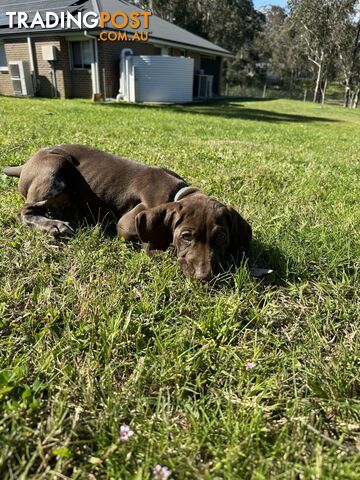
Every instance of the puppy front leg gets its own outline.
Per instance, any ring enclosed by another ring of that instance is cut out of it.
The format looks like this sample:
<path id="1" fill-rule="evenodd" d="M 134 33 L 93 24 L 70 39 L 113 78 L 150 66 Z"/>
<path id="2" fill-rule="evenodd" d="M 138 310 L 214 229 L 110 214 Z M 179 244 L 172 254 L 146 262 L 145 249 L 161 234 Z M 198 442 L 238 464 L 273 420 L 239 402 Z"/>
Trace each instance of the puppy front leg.
<path id="1" fill-rule="evenodd" d="M 135 218 L 141 211 L 146 210 L 146 206 L 141 203 L 135 207 L 120 218 L 117 225 L 117 229 L 118 237 L 127 240 L 125 241 L 130 241 L 134 242 L 139 240 L 139 238 L 136 229 L 135 222 Z"/>
<path id="2" fill-rule="evenodd" d="M 74 231 L 69 223 L 61 220 L 51 219 L 45 217 L 45 212 L 47 207 L 52 206 L 51 202 L 48 200 L 32 203 L 26 203 L 23 207 L 20 213 L 20 217 L 23 223 L 29 226 L 37 228 L 49 234 L 54 237 L 57 237 L 67 235 L 73 235 Z"/>

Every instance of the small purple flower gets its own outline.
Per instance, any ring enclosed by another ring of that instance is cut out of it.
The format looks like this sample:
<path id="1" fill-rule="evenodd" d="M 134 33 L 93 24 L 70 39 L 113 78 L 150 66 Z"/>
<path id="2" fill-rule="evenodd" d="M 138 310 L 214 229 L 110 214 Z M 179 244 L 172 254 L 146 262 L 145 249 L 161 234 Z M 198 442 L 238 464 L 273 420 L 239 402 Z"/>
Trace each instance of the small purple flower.
<path id="1" fill-rule="evenodd" d="M 164 480 L 168 479 L 171 473 L 171 471 L 166 467 L 165 466 L 163 467 L 159 464 L 155 466 L 155 467 L 153 470 L 153 476 L 155 480 Z"/>
<path id="2" fill-rule="evenodd" d="M 122 425 L 120 428 L 120 440 L 123 441 L 127 441 L 134 433 L 130 428 L 128 425 Z"/>
<path id="3" fill-rule="evenodd" d="M 256 365 L 256 363 L 254 362 L 247 362 L 245 365 L 245 369 L 248 370 L 249 370 L 253 369 Z"/>

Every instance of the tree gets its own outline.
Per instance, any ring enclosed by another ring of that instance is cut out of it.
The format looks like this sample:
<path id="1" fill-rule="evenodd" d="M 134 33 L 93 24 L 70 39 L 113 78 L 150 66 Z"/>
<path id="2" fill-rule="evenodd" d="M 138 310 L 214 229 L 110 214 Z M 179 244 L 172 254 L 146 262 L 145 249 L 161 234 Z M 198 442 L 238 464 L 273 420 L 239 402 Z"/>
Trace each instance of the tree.
<path id="1" fill-rule="evenodd" d="M 267 81 L 274 82 L 292 91 L 301 86 L 311 78 L 312 73 L 297 37 L 297 33 L 293 26 L 285 9 L 277 6 L 269 6 L 264 10 L 265 16 L 265 23 L 262 31 L 255 41 L 262 63 L 266 67 L 267 73 Z"/>
<path id="2" fill-rule="evenodd" d="M 330 42 L 331 36 L 330 26 L 331 8 L 332 0 L 288 0 L 293 28 L 297 30 L 301 42 L 308 59 L 314 66 L 316 73 L 316 77 L 313 100 L 314 102 L 325 101 L 325 95 L 327 83 L 327 78 L 328 68 L 332 58 L 334 47 Z"/>
<path id="3" fill-rule="evenodd" d="M 347 63 L 347 83 L 353 78 L 350 72 L 354 69 L 353 61 L 344 60 L 348 57 L 349 51 L 348 30 L 350 19 L 354 17 L 354 12 L 359 0 L 289 0 L 290 13 L 293 24 L 298 33 L 308 59 L 312 62 L 316 71 L 316 79 L 314 91 L 314 101 L 320 101 L 320 94 L 322 102 L 324 102 L 327 83 L 330 72 L 334 72 L 337 55 L 341 53 L 343 58 L 342 63 Z M 357 54 L 352 53 L 352 57 L 354 60 Z M 353 66 L 349 68 L 349 64 Z"/>
<path id="4" fill-rule="evenodd" d="M 351 105 L 356 106 L 359 96 L 360 70 L 360 1 L 353 1 L 341 6 L 347 10 L 342 13 L 340 9 L 333 18 L 333 35 L 337 50 L 340 68 L 342 72 L 345 86 L 344 101 L 344 107 L 348 107 Z"/>
<path id="5" fill-rule="evenodd" d="M 226 48 L 234 54 L 234 59 L 227 59 L 225 66 L 225 74 L 228 82 L 235 82 L 251 68 L 257 61 L 251 49 L 252 43 L 257 34 L 261 30 L 264 16 L 254 9 L 252 0 L 224 0 L 217 2 L 210 0 L 152 0 L 152 8 L 160 17 L 169 21 Z"/>

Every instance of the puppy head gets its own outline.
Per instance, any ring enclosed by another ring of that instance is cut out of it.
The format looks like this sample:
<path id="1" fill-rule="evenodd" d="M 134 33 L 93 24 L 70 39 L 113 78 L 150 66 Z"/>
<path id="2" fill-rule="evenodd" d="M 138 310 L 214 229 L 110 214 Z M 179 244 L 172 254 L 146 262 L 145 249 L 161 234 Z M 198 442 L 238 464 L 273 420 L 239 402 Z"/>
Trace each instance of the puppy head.
<path id="1" fill-rule="evenodd" d="M 172 243 L 176 249 L 178 262 L 184 274 L 202 281 L 207 281 L 231 263 L 238 262 L 247 251 L 251 240 L 251 228 L 243 218 L 233 209 L 224 205 L 200 193 L 184 198 L 177 202 L 166 203 L 154 208 L 145 210 L 137 215 L 135 221 L 138 236 L 149 250 L 166 250 Z"/>

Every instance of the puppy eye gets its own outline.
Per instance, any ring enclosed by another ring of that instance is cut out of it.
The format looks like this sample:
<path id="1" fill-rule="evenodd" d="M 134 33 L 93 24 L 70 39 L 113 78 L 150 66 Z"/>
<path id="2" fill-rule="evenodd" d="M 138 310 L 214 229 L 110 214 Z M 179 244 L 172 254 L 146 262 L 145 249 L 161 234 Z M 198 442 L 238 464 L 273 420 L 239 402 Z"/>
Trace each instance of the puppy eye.
<path id="1" fill-rule="evenodd" d="M 219 243 L 226 241 L 227 237 L 227 235 L 225 231 L 223 230 L 217 232 L 215 239 L 216 242 Z"/>
<path id="2" fill-rule="evenodd" d="M 192 240 L 192 234 L 189 232 L 184 232 L 181 234 L 181 238 L 186 241 L 189 242 Z"/>

